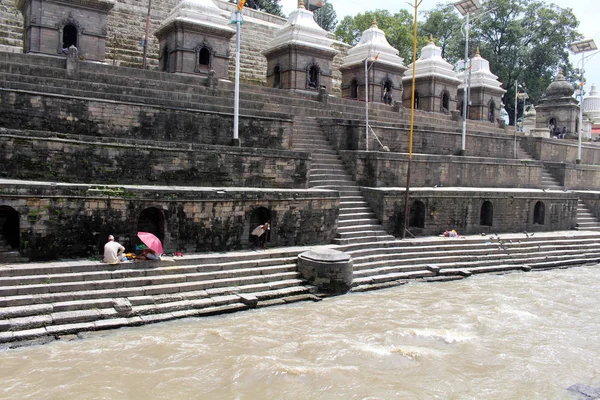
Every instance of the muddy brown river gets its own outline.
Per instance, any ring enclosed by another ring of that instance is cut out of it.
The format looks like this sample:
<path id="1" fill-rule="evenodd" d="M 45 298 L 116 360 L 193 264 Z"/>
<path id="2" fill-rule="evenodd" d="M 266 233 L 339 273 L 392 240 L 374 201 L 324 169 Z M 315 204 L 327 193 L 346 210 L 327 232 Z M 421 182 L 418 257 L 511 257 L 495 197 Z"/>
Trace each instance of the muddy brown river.
<path id="1" fill-rule="evenodd" d="M 0 351 L 0 399 L 364 399 L 581 399 L 566 388 L 577 383 L 600 388 L 600 265 L 567 269 L 503 275 L 484 275 L 447 283 L 414 283 L 390 289 L 330 298 L 318 303 L 307 302 L 200 319 L 189 319 L 141 327 L 102 332 L 81 340 L 59 341 L 47 345 Z"/>

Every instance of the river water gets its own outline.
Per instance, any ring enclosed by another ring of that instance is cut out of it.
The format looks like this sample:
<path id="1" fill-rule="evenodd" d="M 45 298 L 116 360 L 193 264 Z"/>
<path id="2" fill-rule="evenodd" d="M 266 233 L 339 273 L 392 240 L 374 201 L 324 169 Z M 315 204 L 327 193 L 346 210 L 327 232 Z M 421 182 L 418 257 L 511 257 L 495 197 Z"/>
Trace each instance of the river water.
<path id="1" fill-rule="evenodd" d="M 578 399 L 566 388 L 578 383 L 600 388 L 600 265 L 568 269 L 503 275 L 481 275 L 460 281 L 441 283 L 412 283 L 396 288 L 330 298 L 318 303 L 307 302 L 206 318 L 181 320 L 136 328 L 108 331 L 80 340 L 54 342 L 47 345 L 0 351 L 0 399 L 406 399 Z"/>

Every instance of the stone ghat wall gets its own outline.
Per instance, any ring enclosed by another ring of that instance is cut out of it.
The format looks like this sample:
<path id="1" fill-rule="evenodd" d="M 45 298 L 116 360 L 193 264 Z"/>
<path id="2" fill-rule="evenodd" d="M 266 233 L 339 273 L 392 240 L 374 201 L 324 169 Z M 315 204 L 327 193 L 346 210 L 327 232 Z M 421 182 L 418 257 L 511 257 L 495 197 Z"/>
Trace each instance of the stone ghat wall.
<path id="1" fill-rule="evenodd" d="M 575 163 L 577 159 L 578 145 L 577 140 L 568 140 L 552 139 L 536 137 L 522 137 L 521 142 L 526 150 L 530 154 L 535 158 L 542 161 L 559 162 Z M 581 153 L 582 164 L 596 165 L 600 165 L 600 145 L 592 142 L 582 142 Z"/>
<path id="2" fill-rule="evenodd" d="M 572 164 L 553 162 L 543 162 L 545 168 L 546 168 L 565 190 L 600 190 L 600 166 L 596 165 L 576 164 Z"/>
<path id="3" fill-rule="evenodd" d="M 99 141 L 95 138 L 49 133 L 45 136 L 41 133 L 27 135 L 23 132 L 0 129 L 0 177 L 14 179 L 55 181 L 75 183 L 175 185 L 188 186 L 228 186 L 253 187 L 307 188 L 310 157 L 308 153 L 268 150 L 227 146 L 187 145 L 174 143 L 142 142 L 135 140 L 118 139 Z"/>
<path id="4" fill-rule="evenodd" d="M 415 154 L 412 158 L 410 187 L 484 187 L 507 188 L 541 188 L 542 163 L 530 161 L 526 162 L 485 158 Z M 408 155 L 395 153 L 354 151 L 341 151 L 340 154 L 348 170 L 359 185 L 375 187 L 406 187 L 406 181 L 408 162 Z"/>
<path id="5" fill-rule="evenodd" d="M 144 37 L 148 5 L 147 1 L 131 0 L 116 0 L 115 7 L 109 12 L 107 22 L 106 63 L 142 69 L 143 61 L 143 52 L 142 41 Z M 262 85 L 266 82 L 266 58 L 261 54 L 274 36 L 275 32 L 284 26 L 286 19 L 245 7 L 244 12 L 244 20 L 241 31 L 241 44 L 240 81 Z M 23 19 L 12 0 L 0 0 L 0 45 L 22 48 Z M 152 1 L 148 47 L 148 68 L 158 70 L 159 43 L 153 34 L 175 6 L 179 3 L 179 0 Z M 340 53 L 334 60 L 334 92 L 338 92 L 341 79 L 339 68 L 349 46 L 337 41 L 334 46 Z M 228 19 L 237 5 L 221 0 L 214 0 L 215 4 L 223 10 L 223 15 Z M 233 79 L 235 70 L 235 38 L 230 41 L 231 59 L 229 71 L 230 78 Z"/>
<path id="6" fill-rule="evenodd" d="M 98 256 L 109 234 L 113 235 L 131 252 L 137 242 L 137 230 L 147 230 L 148 223 L 163 234 L 165 253 L 180 249 L 184 252 L 230 251 L 249 247 L 249 233 L 258 224 L 257 213 L 270 218 L 272 227 L 269 247 L 329 243 L 335 235 L 339 204 L 339 198 L 336 192 L 313 190 L 228 189 L 224 188 L 201 189 L 79 185 L 2 181 L 0 200 L 5 216 L 8 208 L 19 214 L 19 248 L 22 255 L 34 260 Z M 153 215 L 155 220 L 141 224 L 142 215 Z"/>
<path id="7" fill-rule="evenodd" d="M 233 137 L 233 115 L 196 109 L 120 101 L 105 99 L 80 97 L 76 98 L 67 95 L 3 90 L 0 94 L 1 111 L 0 118 L 0 126 L 12 129 L 49 131 L 82 135 L 145 140 L 157 140 L 216 145 L 230 145 Z M 239 137 L 245 147 L 288 149 L 292 127 L 292 121 L 288 119 L 272 118 L 262 118 L 255 116 L 240 116 Z"/>
<path id="8" fill-rule="evenodd" d="M 455 155 L 461 147 L 461 133 L 455 122 L 449 121 L 447 128 L 443 130 L 439 128 L 428 128 L 424 126 L 415 126 L 413 132 L 412 153 L 448 155 Z M 514 158 L 514 138 L 503 134 L 474 133 L 468 130 L 466 138 L 466 155 L 475 157 Z M 341 150 L 350 150 L 365 149 L 365 128 L 355 121 L 329 119 L 320 121 L 334 148 Z M 402 125 L 395 126 L 391 125 L 386 126 L 373 124 L 372 128 L 379 140 L 393 152 L 409 153 L 409 127 Z M 383 149 L 372 134 L 369 138 L 369 149 L 380 151 Z"/>
<path id="9" fill-rule="evenodd" d="M 415 210 L 415 202 L 421 202 L 424 207 L 424 223 L 422 228 L 408 227 L 411 232 L 418 235 L 432 235 L 441 233 L 448 229 L 456 229 L 459 234 L 489 234 L 503 232 L 530 232 L 564 230 L 572 229 L 575 225 L 577 214 L 577 193 L 551 193 L 540 190 L 515 190 L 505 189 L 483 190 L 423 189 L 410 189 L 409 205 Z M 388 189 L 362 188 L 363 193 L 377 216 L 382 222 L 388 232 L 397 235 L 401 234 L 404 221 L 404 189 Z M 484 202 L 490 202 L 492 207 L 492 225 L 481 225 L 482 207 Z M 539 201 L 543 210 L 542 223 L 535 223 L 535 208 Z"/>

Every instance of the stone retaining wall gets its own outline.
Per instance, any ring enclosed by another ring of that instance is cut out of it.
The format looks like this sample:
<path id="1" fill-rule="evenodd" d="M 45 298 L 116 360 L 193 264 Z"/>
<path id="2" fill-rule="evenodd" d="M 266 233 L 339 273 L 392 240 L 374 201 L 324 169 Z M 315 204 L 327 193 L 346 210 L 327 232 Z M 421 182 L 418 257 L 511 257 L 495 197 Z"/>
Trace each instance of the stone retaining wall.
<path id="1" fill-rule="evenodd" d="M 410 187 L 432 186 L 460 187 L 541 188 L 542 163 L 529 161 L 501 160 L 490 158 L 476 157 L 442 156 L 417 154 L 412 157 Z M 406 186 L 406 180 L 408 164 L 408 154 L 403 154 L 382 152 L 346 151 L 341 151 L 340 155 L 350 173 L 359 185 L 374 187 L 401 187 Z"/>
<path id="2" fill-rule="evenodd" d="M 595 165 L 575 164 L 552 162 L 543 162 L 544 166 L 560 184 L 566 190 L 600 190 L 600 166 Z"/>
<path id="3" fill-rule="evenodd" d="M 286 151 L 267 150 L 226 146 L 188 145 L 120 139 L 99 141 L 94 138 L 48 133 L 46 137 L 40 134 L 26 136 L 23 132 L 0 129 L 0 177 L 29 180 L 45 180 L 76 183 L 176 185 L 187 186 L 221 186 L 303 188 L 307 187 L 310 154 Z"/>
<path id="4" fill-rule="evenodd" d="M 577 140 L 559 139 L 552 139 L 536 137 L 522 137 L 521 142 L 526 151 L 536 159 L 543 161 L 575 163 L 577 159 L 578 145 Z M 600 165 L 600 144 L 586 141 L 582 143 L 581 152 L 582 164 L 596 165 Z"/>
<path id="5" fill-rule="evenodd" d="M 456 122 L 449 121 L 446 131 L 434 130 L 425 126 L 415 126 L 413 132 L 413 153 L 449 155 L 456 154 L 461 147 L 461 133 Z M 466 138 L 466 155 L 476 157 L 514 158 L 514 138 L 503 134 L 490 134 L 469 132 Z M 350 150 L 365 149 L 365 142 L 366 138 L 364 122 L 361 126 L 359 121 L 328 119 L 322 119 L 321 123 L 332 145 L 339 150 Z M 387 126 L 376 124 L 370 125 L 380 142 L 394 152 L 409 153 L 409 126 L 400 124 Z M 378 142 L 374 135 L 369 134 L 369 150 L 382 151 L 382 147 Z"/>
<path id="6" fill-rule="evenodd" d="M 2 108 L 0 115 L 0 126 L 14 129 L 52 131 L 63 133 L 146 140 L 157 140 L 216 145 L 230 145 L 233 137 L 233 115 L 195 109 L 172 107 L 130 102 L 87 98 L 75 98 L 64 95 L 45 94 L 19 91 L 0 90 L 0 101 Z M 261 118 L 254 116 L 240 116 L 239 137 L 245 147 L 288 149 L 292 126 L 292 121 L 288 119 L 272 118 Z"/>
<path id="7" fill-rule="evenodd" d="M 313 190 L 198 188 L 74 185 L 58 183 L 20 182 L 2 180 L 0 198 L 4 210 L 13 209 L 19 214 L 20 253 L 34 260 L 98 256 L 109 234 L 113 234 L 129 251 L 133 251 L 142 211 L 151 209 L 162 217 L 158 228 L 164 230 L 164 252 L 172 252 L 178 249 L 187 252 L 227 251 L 249 247 L 249 234 L 254 227 L 252 213 L 261 207 L 268 211 L 272 226 L 269 247 L 329 243 L 335 235 L 339 204 L 337 192 Z"/>
<path id="8" fill-rule="evenodd" d="M 416 201 L 422 202 L 425 208 L 424 228 L 408 227 L 412 233 L 418 235 L 428 235 L 439 234 L 448 229 L 456 229 L 459 234 L 491 234 L 495 232 L 529 232 L 563 230 L 572 229 L 576 224 L 578 195 L 574 193 L 556 192 L 547 192 L 540 190 L 480 189 L 468 189 L 462 190 L 438 188 L 419 188 L 410 190 L 409 204 L 413 207 Z M 376 214 L 389 233 L 401 236 L 404 220 L 404 200 L 405 192 L 403 188 L 362 188 L 363 193 Z M 480 225 L 481 211 L 484 201 L 490 201 L 493 211 L 492 226 Z M 534 211 L 537 202 L 543 203 L 544 213 L 543 224 L 534 223 Z"/>

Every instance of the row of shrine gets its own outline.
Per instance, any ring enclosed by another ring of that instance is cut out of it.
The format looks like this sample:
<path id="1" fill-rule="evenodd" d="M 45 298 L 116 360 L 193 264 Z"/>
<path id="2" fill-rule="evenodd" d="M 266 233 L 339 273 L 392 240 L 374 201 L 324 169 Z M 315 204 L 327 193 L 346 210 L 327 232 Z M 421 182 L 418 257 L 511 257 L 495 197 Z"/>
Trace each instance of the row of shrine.
<path id="1" fill-rule="evenodd" d="M 154 33 L 159 41 L 159 69 L 171 73 L 210 75 L 220 79 L 229 79 L 230 43 L 236 31 L 228 18 L 211 0 L 182 0 Z M 35 0 L 17 0 L 17 7 L 24 16 L 24 52 L 53 55 L 65 53 L 70 46 L 75 46 L 87 60 L 103 62 L 105 55 L 106 28 L 107 15 L 114 5 L 114 0 L 79 0 L 70 4 L 56 0 L 44 0 L 45 7 L 34 7 Z M 468 119 L 495 121 L 500 117 L 501 99 L 505 91 L 489 67 L 489 62 L 480 56 L 479 51 L 471 60 L 471 68 L 455 72 L 453 66 L 441 58 L 441 50 L 432 40 L 423 48 L 415 66 L 415 108 L 425 111 L 447 113 L 461 113 L 465 83 L 469 80 L 470 104 Z M 313 13 L 305 8 L 301 0 L 299 7 L 291 13 L 285 25 L 277 32 L 263 54 L 267 60 L 266 82 L 268 86 L 285 90 L 332 91 L 333 59 L 339 52 L 331 46 L 335 40 L 314 21 Z M 398 51 L 389 44 L 384 33 L 373 20 L 372 26 L 364 32 L 359 43 L 349 50 L 341 68 L 341 97 L 390 104 L 401 101 L 403 106 L 410 107 L 411 99 L 411 89 L 413 65 L 404 66 Z"/>

